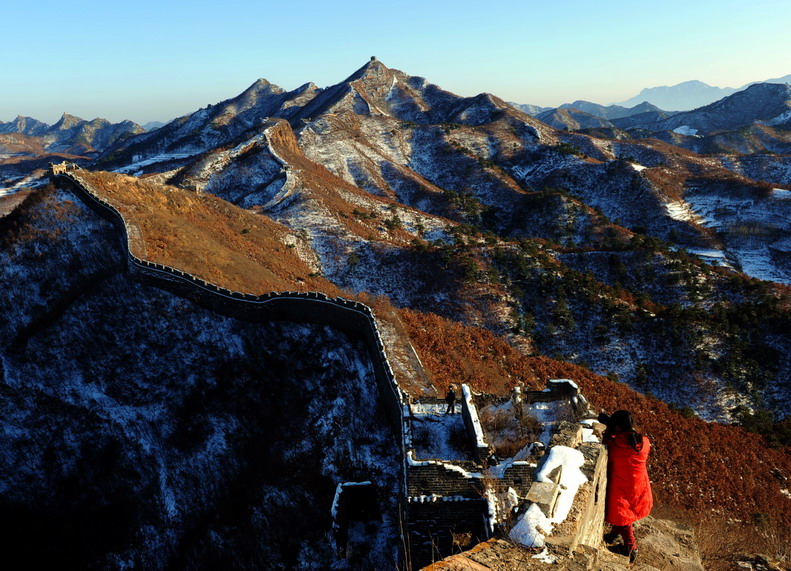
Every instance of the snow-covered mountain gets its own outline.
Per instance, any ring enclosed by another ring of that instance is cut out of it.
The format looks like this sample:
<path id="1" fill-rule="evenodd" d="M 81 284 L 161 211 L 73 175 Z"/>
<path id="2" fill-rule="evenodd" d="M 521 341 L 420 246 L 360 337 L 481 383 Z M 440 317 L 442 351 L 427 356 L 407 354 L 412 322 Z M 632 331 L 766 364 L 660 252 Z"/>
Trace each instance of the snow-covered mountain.
<path id="1" fill-rule="evenodd" d="M 722 153 L 743 155 L 764 152 L 787 155 L 791 150 L 791 87 L 787 84 L 757 83 L 711 104 L 689 111 L 670 114 L 661 111 L 636 114 L 632 116 L 610 120 L 612 127 L 617 128 L 610 136 L 621 138 L 654 138 L 704 154 Z"/>
<path id="2" fill-rule="evenodd" d="M 681 129 L 703 135 L 716 131 L 731 131 L 756 123 L 783 129 L 791 129 L 791 85 L 760 83 L 710 104 L 691 111 L 679 113 L 655 124 L 649 124 L 644 127 L 654 130 L 668 130 Z"/>
<path id="3" fill-rule="evenodd" d="M 82 174 L 116 205 L 137 255 L 248 293 L 264 288 L 367 297 L 376 308 L 394 369 L 414 399 L 444 394 L 450 379 L 490 392 L 558 374 L 585 378 L 596 406 L 610 408 L 627 401 L 666 440 L 693 439 L 680 425 L 701 430 L 702 472 L 726 474 L 716 448 L 758 450 L 758 436 L 672 413 L 659 397 L 687 416 L 742 424 L 782 440 L 772 421 L 786 417 L 791 397 L 789 155 L 759 153 L 697 154 L 671 141 L 704 139 L 675 131 L 625 130 L 675 119 L 649 107 L 625 117 L 595 120 L 589 111 L 561 108 L 558 116 L 593 121 L 586 133 L 557 129 L 488 93 L 464 98 L 372 59 L 344 80 L 322 89 L 310 83 L 289 92 L 260 79 L 240 95 L 175 120 L 159 129 L 118 139 Z M 134 278 L 117 232 L 67 189 L 32 189 L 42 179 L 32 170 L 0 192 L 0 273 L 3 277 L 0 365 L 4 473 L 11 474 L 1 499 L 10 516 L 2 533 L 23 545 L 30 559 L 52 565 L 47 553 L 66 554 L 66 565 L 178 567 L 235 562 L 241 567 L 306 567 L 331 560 L 329 503 L 338 480 L 363 481 L 370 472 L 390 483 L 400 470 L 370 382 L 371 365 L 359 341 L 331 328 L 293 323 L 255 323 L 222 314 L 192 295 L 179 296 Z M 784 137 L 783 86 L 758 85 L 685 118 L 713 131 L 732 128 Z M 767 465 L 747 460 L 737 497 L 745 498 L 746 520 L 759 511 L 788 522 L 781 489 L 787 458 L 766 451 Z M 660 443 L 655 458 L 656 481 L 673 506 L 721 507 L 720 488 L 678 478 L 678 460 Z M 382 498 L 382 520 L 361 532 L 359 559 L 380 568 L 398 541 L 398 506 Z M 45 538 L 57 537 L 56 550 L 42 551 L 45 540 L 31 535 L 44 514 L 56 514 Z M 65 115 L 51 132 L 87 132 L 79 120 Z M 15 138 L 40 127 L 17 120 Z M 121 505 L 124 518 L 103 508 Z M 744 488 L 758 481 L 767 493 Z"/>
<path id="4" fill-rule="evenodd" d="M 658 112 L 663 112 L 660 108 L 647 102 L 642 102 L 631 107 L 625 107 L 617 105 L 606 106 L 581 100 L 561 105 L 558 109 L 576 109 L 608 120 L 624 118 L 643 113 Z"/>
<path id="5" fill-rule="evenodd" d="M 317 271 L 343 288 L 387 295 L 399 305 L 430 310 L 505 333 L 528 315 L 536 328 L 529 341 L 542 352 L 570 352 L 600 372 L 615 371 L 630 383 L 639 376 L 639 364 L 655 371 L 650 390 L 676 403 L 689 402 L 688 384 L 667 382 L 686 377 L 666 370 L 672 357 L 654 349 L 656 331 L 648 322 L 602 352 L 603 338 L 593 330 L 608 318 L 597 308 L 579 299 L 570 304 L 577 330 L 558 336 L 552 310 L 544 310 L 535 283 L 514 293 L 492 284 L 487 304 L 459 304 L 457 275 L 429 283 L 417 277 L 437 271 L 423 268 L 403 249 L 411 243 L 455 243 L 447 219 L 509 238 L 540 238 L 567 248 L 607 249 L 605 236 L 624 236 L 624 227 L 661 238 L 751 275 L 783 283 L 791 283 L 791 270 L 784 260 L 789 228 L 784 196 L 720 163 L 653 140 L 611 140 L 556 130 L 487 93 L 465 98 L 372 60 L 342 82 L 321 90 L 308 84 L 300 100 L 261 81 L 240 97 L 185 117 L 159 130 L 168 139 L 141 135 L 126 142 L 143 158 L 117 167 L 125 172 L 161 173 L 174 184 L 214 194 L 246 208 L 257 209 L 292 227 L 303 227 L 318 257 Z M 612 266 L 636 268 L 648 261 L 629 253 L 586 253 L 560 257 L 569 268 L 594 275 L 601 284 L 628 286 L 664 305 L 696 303 L 697 280 L 716 282 L 719 278 L 699 276 L 697 268 L 679 283 L 665 253 L 650 271 L 653 281 L 613 273 Z M 715 419 L 724 416 L 733 402 L 723 397 L 724 385 L 699 401 L 699 410 Z M 767 95 L 765 105 L 755 105 L 753 93 L 781 91 L 785 86 L 755 86 L 740 96 L 753 104 L 745 116 L 776 113 L 778 103 Z M 791 173 L 776 168 L 768 180 L 778 188 L 791 184 Z M 781 381 L 765 396 L 777 404 L 787 398 Z M 157 162 L 162 143 L 167 141 L 166 152 L 181 153 L 181 160 Z M 492 264 L 483 250 L 466 263 L 473 268 Z M 741 238 L 746 227 L 763 228 L 760 240 Z M 720 105 L 722 117 L 743 107 L 737 102 Z M 287 115 L 287 120 L 272 120 L 267 114 L 272 110 Z M 215 127 L 220 108 L 228 130 Z M 732 204 L 734 211 L 709 206 L 718 202 Z M 675 356 L 695 350 L 673 347 Z M 518 320 L 501 317 L 515 311 Z M 224 144 L 208 150 L 213 140 Z"/>

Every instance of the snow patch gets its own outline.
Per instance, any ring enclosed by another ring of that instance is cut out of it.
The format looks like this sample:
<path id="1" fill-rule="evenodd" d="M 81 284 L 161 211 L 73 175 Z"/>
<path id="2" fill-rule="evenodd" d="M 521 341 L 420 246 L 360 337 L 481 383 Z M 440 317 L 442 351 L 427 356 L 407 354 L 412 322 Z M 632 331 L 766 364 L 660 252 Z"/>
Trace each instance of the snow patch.
<path id="1" fill-rule="evenodd" d="M 588 481 L 586 476 L 581 472 L 580 468 L 584 463 L 584 456 L 580 451 L 564 446 L 556 446 L 551 449 L 548 457 L 542 467 L 536 475 L 535 481 L 542 482 L 553 482 L 547 475 L 560 466 L 560 492 L 555 505 L 554 513 L 551 518 L 546 516 L 537 504 L 532 504 L 528 509 L 518 520 L 516 524 L 509 534 L 513 540 L 528 547 L 543 547 L 545 543 L 545 535 L 550 535 L 555 524 L 562 523 L 568 515 L 579 487 Z"/>
<path id="2" fill-rule="evenodd" d="M 782 124 L 791 121 L 791 108 L 783 113 L 769 120 L 765 121 L 760 121 L 758 122 L 769 126 L 773 126 Z"/>
<path id="3" fill-rule="evenodd" d="M 531 504 L 527 511 L 519 517 L 516 523 L 509 533 L 510 538 L 518 543 L 527 547 L 545 547 L 545 534 L 549 535 L 552 529 L 552 525 L 549 519 L 545 516 L 540 507 L 536 504 Z"/>
<path id="4" fill-rule="evenodd" d="M 681 201 L 666 202 L 665 206 L 668 216 L 674 220 L 686 222 L 689 221 L 695 221 L 699 218 L 693 211 L 689 204 L 683 200 Z"/>
<path id="5" fill-rule="evenodd" d="M 687 125 L 683 125 L 672 130 L 674 133 L 683 135 L 688 136 L 697 136 L 698 130 L 691 127 Z"/>
<path id="6" fill-rule="evenodd" d="M 542 552 L 532 556 L 533 559 L 536 559 L 545 564 L 553 565 L 557 562 L 556 558 L 549 553 L 546 547 L 545 547 Z"/>
<path id="7" fill-rule="evenodd" d="M 132 163 L 119 168 L 114 171 L 124 174 L 133 174 L 137 175 L 141 173 L 143 167 L 161 162 L 186 159 L 193 156 L 198 153 L 163 153 L 151 157 L 145 158 L 139 155 L 134 155 Z"/>
<path id="8" fill-rule="evenodd" d="M 463 396 L 467 405 L 476 439 L 476 445 L 480 448 L 485 448 L 487 444 L 484 438 L 484 434 L 477 410 L 473 401 L 471 391 L 467 385 L 463 383 L 462 388 Z"/>

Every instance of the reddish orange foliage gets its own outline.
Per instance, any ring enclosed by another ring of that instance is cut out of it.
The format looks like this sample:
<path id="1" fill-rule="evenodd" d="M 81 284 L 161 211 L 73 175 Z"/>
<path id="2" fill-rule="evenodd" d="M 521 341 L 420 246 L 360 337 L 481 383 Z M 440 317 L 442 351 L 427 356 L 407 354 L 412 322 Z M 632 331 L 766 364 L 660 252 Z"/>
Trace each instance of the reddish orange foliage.
<path id="1" fill-rule="evenodd" d="M 446 319 L 437 315 L 402 309 L 401 314 L 411 340 L 425 367 L 429 370 L 438 393 L 443 395 L 450 385 L 465 383 L 478 391 L 492 393 L 504 393 L 518 384 L 538 388 L 538 380 L 533 371 L 524 364 L 524 356 L 490 331 L 482 328 L 466 326 Z"/>
<path id="2" fill-rule="evenodd" d="M 436 315 L 402 310 L 403 319 L 413 343 L 425 366 L 433 376 L 436 388 L 442 395 L 450 383 L 468 383 L 475 391 L 502 393 L 523 382 L 533 388 L 543 388 L 550 378 L 571 378 L 577 383 L 595 411 L 625 409 L 633 411 L 640 430 L 650 437 L 653 445 L 649 468 L 657 503 L 695 512 L 711 512 L 751 522 L 755 514 L 766 514 L 775 527 L 791 527 L 791 500 L 780 492 L 784 485 L 772 473 L 776 468 L 791 477 L 791 449 L 768 449 L 761 437 L 736 427 L 704 422 L 696 418 L 686 418 L 673 411 L 663 401 L 639 394 L 625 385 L 599 376 L 580 366 L 543 357 L 528 357 L 515 350 L 502 338 L 482 329 L 462 325 Z"/>

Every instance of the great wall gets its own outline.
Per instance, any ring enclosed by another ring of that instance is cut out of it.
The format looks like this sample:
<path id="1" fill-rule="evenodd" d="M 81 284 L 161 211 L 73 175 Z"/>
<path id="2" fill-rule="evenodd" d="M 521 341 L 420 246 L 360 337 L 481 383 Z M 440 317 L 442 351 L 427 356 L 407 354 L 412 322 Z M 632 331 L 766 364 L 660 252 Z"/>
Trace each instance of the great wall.
<path id="1" fill-rule="evenodd" d="M 512 491 L 523 505 L 527 500 L 540 506 L 548 517 L 554 512 L 562 488 L 558 469 L 542 482 L 533 481 L 545 455 L 542 447 L 534 446 L 529 459 L 494 462 L 478 412 L 484 406 L 497 406 L 510 399 L 520 410 L 538 403 L 559 402 L 569 404 L 572 418 L 556 423 L 550 445 L 578 449 L 584 458 L 581 470 L 590 484 L 588 493 L 576 500 L 576 519 L 563 532 L 546 537 L 547 542 L 573 552 L 579 545 L 597 549 L 601 543 L 604 514 L 604 491 L 606 484 L 606 449 L 584 436 L 580 419 L 588 413 L 586 402 L 572 381 L 553 381 L 545 391 L 516 392 L 508 398 L 476 395 L 466 386 L 462 386 L 461 415 L 469 455 L 462 459 L 422 457 L 412 436 L 423 412 L 445 405 L 440 399 L 423 399 L 416 403 L 398 386 L 372 309 L 358 301 L 329 297 L 319 292 L 271 292 L 259 296 L 228 290 L 172 267 L 150 262 L 132 254 L 128 226 L 122 215 L 79 175 L 80 167 L 66 162 L 50 165 L 51 180 L 63 183 L 94 212 L 113 223 L 120 230 L 127 256 L 128 271 L 135 279 L 190 299 L 211 310 L 234 318 L 259 322 L 275 320 L 316 323 L 330 326 L 363 340 L 370 354 L 376 381 L 398 444 L 402 462 L 398 493 L 404 543 L 398 568 L 415 569 L 491 538 L 511 515 L 499 515 L 492 488 Z M 333 509 L 338 555 L 344 556 L 346 526 L 349 520 L 371 518 L 370 501 L 378 495 L 389 491 L 376 489 L 375 482 L 339 482 Z"/>

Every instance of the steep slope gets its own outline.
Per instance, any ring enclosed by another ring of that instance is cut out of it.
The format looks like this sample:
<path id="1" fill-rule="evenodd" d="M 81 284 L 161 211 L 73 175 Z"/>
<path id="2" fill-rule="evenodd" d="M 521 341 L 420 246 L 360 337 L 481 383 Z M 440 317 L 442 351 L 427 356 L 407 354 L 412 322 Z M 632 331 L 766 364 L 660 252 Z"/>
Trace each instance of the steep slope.
<path id="1" fill-rule="evenodd" d="M 508 392 L 516 383 L 533 387 L 549 378 L 574 378 L 598 409 L 631 408 L 657 444 L 651 469 L 662 505 L 688 508 L 763 541 L 788 529 L 788 449 L 766 450 L 761 437 L 694 417 L 742 423 L 776 445 L 787 444 L 791 393 L 791 292 L 777 283 L 788 279 L 788 192 L 773 185 L 787 175 L 787 157 L 702 156 L 656 139 L 614 139 L 557 131 L 486 93 L 465 99 L 373 60 L 342 82 L 321 91 L 309 84 L 289 94 L 261 80 L 240 96 L 172 123 L 161 139 L 148 132 L 117 153 L 115 167 L 145 176 L 76 170 L 122 213 L 133 252 L 239 291 L 314 290 L 364 299 L 374 306 L 388 354 L 413 397 L 441 395 L 451 382 L 468 381 L 477 391 Z M 391 482 L 395 455 L 369 385 L 370 365 L 357 341 L 325 328 L 240 322 L 129 278 L 119 234 L 64 191 L 26 192 L 2 211 L 0 249 L 4 346 L 0 350 L 5 472 L 15 478 L 1 499 L 12 521 L 1 530 L 35 562 L 88 566 L 190 567 L 201 564 L 289 567 L 320 566 L 331 558 L 327 506 L 338 479 L 364 480 L 372 472 Z M 396 518 L 388 514 L 361 544 L 368 566 L 383 567 L 397 534 Z M 56 514 L 42 539 L 33 533 L 44 514 Z M 739 268 L 775 281 L 751 279 L 733 270 Z M 79 124 L 66 116 L 60 126 L 65 133 Z M 734 269 L 702 263 L 702 254 Z M 56 536 L 53 551 L 41 546 Z M 131 505 L 129 497 L 152 498 Z M 742 477 L 727 477 L 736 465 Z"/>
<path id="2" fill-rule="evenodd" d="M 515 333 L 514 343 L 531 350 L 568 355 L 602 373 L 610 372 L 679 404 L 693 400 L 698 411 L 710 418 L 729 418 L 731 406 L 760 397 L 781 415 L 787 394 L 783 370 L 786 338 L 761 334 L 759 320 L 748 324 L 755 350 L 772 356 L 757 365 L 762 387 L 751 396 L 729 394 L 729 385 L 748 390 L 751 374 L 717 366 L 717 356 L 744 354 L 730 333 L 719 330 L 711 353 L 704 331 L 717 321 L 712 305 L 721 302 L 736 314 L 749 307 L 745 285 L 685 256 L 677 256 L 655 239 L 643 239 L 642 232 L 674 241 L 723 264 L 781 281 L 788 280 L 782 253 L 788 225 L 783 221 L 784 203 L 768 187 L 728 171 L 719 162 L 655 141 L 605 141 L 584 135 L 559 133 L 486 96 L 461 99 L 372 60 L 346 81 L 326 90 L 311 102 L 311 113 L 327 110 L 297 127 L 297 139 L 285 122 L 265 122 L 258 133 L 235 140 L 234 145 L 208 152 L 175 175 L 173 182 L 214 194 L 264 213 L 302 232 L 316 256 L 312 269 L 344 288 L 389 296 L 398 305 L 433 310 L 459 320 Z M 725 210 L 705 206 L 715 201 L 750 201 L 762 207 L 744 226 Z M 746 229 L 762 219 L 761 241 L 743 239 Z M 668 310 L 658 323 L 648 316 L 675 306 L 695 308 L 689 315 Z M 680 375 L 667 366 L 674 359 L 689 364 Z M 678 339 L 676 329 L 682 321 L 695 333 Z M 706 392 L 690 381 L 697 378 L 712 379 Z M 775 227 L 771 250 L 765 242 L 771 227 Z M 514 238 L 547 240 L 515 245 Z M 760 295 L 774 298 L 770 289 Z"/>
<path id="3" fill-rule="evenodd" d="M 66 192 L 37 193 L 4 224 L 0 271 L 5 285 L 0 301 L 3 313 L 0 382 L 4 486 L 0 496 L 3 512 L 9 516 L 2 525 L 7 566 L 114 568 L 130 563 L 147 568 L 226 566 L 291 568 L 335 560 L 330 509 L 337 482 L 375 479 L 386 490 L 396 490 L 399 461 L 389 426 L 383 424 L 369 356 L 361 342 L 329 328 L 289 323 L 257 323 L 223 317 L 190 301 L 129 279 L 116 230 Z M 357 560 L 385 566 L 397 548 L 398 524 L 394 493 L 381 496 L 380 522 L 371 524 L 355 546 Z"/>
<path id="4" fill-rule="evenodd" d="M 131 228 L 129 249 L 139 257 L 189 272 L 211 283 L 222 282 L 234 290 L 257 294 L 291 289 L 321 291 L 334 296 L 338 291 L 324 280 L 310 278 L 312 259 L 302 260 L 295 245 L 301 240 L 297 233 L 264 217 L 236 208 L 210 195 L 197 194 L 172 187 L 165 187 L 123 175 L 82 172 L 81 178 L 99 190 L 108 202 L 124 214 L 127 225 Z"/>

